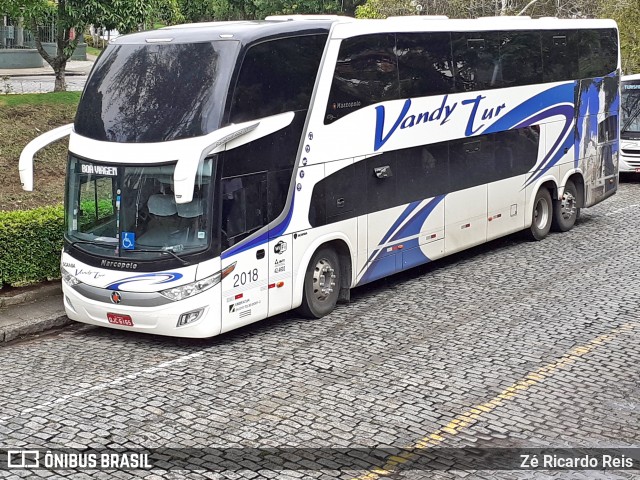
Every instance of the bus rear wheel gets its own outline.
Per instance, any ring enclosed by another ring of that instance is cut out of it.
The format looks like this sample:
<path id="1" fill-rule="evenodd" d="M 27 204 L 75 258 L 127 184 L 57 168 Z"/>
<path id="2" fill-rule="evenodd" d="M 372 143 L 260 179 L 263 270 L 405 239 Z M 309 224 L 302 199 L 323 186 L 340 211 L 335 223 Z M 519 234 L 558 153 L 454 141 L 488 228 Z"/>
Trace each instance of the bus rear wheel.
<path id="1" fill-rule="evenodd" d="M 538 241 L 544 239 L 548 234 L 551 227 L 553 212 L 551 196 L 548 190 L 543 187 L 537 193 L 535 198 L 531 226 L 528 232 L 528 237 L 532 240 Z"/>
<path id="2" fill-rule="evenodd" d="M 555 231 L 561 232 L 565 232 L 571 229 L 574 225 L 579 215 L 579 209 L 577 205 L 578 196 L 576 187 L 572 180 L 568 180 L 565 186 L 562 198 L 553 202 L 553 217 L 552 226 Z"/>
<path id="3" fill-rule="evenodd" d="M 320 318 L 330 313 L 335 307 L 339 296 L 341 281 L 339 258 L 335 251 L 329 248 L 321 248 L 313 255 L 306 272 L 304 281 L 303 300 L 301 307 L 301 312 L 306 316 L 310 318 Z"/>

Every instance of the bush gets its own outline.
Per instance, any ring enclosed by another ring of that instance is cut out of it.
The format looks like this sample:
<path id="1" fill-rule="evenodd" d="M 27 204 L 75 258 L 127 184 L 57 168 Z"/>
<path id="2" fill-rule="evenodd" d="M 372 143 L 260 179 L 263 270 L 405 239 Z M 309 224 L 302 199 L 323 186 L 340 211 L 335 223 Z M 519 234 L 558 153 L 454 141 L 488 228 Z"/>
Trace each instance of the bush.
<path id="1" fill-rule="evenodd" d="M 64 214 L 62 206 L 55 206 L 23 211 L 0 211 L 0 278 L 0 286 L 5 285 L 20 286 L 60 277 L 60 256 L 63 243 Z"/>

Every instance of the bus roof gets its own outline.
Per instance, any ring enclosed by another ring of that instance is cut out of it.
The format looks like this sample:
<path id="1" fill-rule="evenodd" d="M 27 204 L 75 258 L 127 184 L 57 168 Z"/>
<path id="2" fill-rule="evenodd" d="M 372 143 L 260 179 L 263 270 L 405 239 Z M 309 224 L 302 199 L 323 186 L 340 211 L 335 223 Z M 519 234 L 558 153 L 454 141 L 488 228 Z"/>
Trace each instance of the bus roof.
<path id="1" fill-rule="evenodd" d="M 172 26 L 152 31 L 147 31 L 121 36 L 111 42 L 114 44 L 177 43 L 194 43 L 218 40 L 238 40 L 246 44 L 264 38 L 287 36 L 291 34 L 299 34 L 328 33 L 334 19 L 323 18 L 318 20 L 304 19 L 298 20 L 242 21 L 208 22 Z"/>
<path id="2" fill-rule="evenodd" d="M 153 31 L 140 32 L 119 37 L 111 43 L 118 44 L 171 43 L 190 43 L 229 39 L 239 40 L 245 44 L 266 38 L 303 34 L 328 33 L 333 26 L 332 38 L 345 38 L 357 35 L 390 32 L 452 31 L 462 32 L 528 30 L 549 30 L 599 28 L 618 28 L 614 20 L 598 19 L 560 19 L 553 17 L 533 19 L 529 17 L 484 17 L 476 19 L 450 19 L 444 16 L 421 16 L 391 17 L 380 20 L 356 19 L 338 16 L 274 16 L 262 21 L 231 21 L 196 23 L 172 26 Z"/>

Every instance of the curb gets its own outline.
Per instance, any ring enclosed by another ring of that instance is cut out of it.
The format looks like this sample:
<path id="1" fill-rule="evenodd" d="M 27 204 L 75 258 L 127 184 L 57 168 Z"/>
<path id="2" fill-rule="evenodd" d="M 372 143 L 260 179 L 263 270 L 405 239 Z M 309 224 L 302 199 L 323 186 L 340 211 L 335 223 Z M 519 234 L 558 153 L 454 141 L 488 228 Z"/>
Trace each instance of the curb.
<path id="1" fill-rule="evenodd" d="M 11 296 L 4 296 L 0 295 L 0 308 L 4 308 L 47 298 L 55 295 L 62 294 L 61 282 L 57 282 L 53 284 L 45 285 L 37 289 L 31 290 Z"/>
<path id="2" fill-rule="evenodd" d="M 21 337 L 38 333 L 55 328 L 69 325 L 74 322 L 65 315 L 52 318 L 40 319 L 35 319 L 0 328 L 0 343 L 6 343 Z"/>
<path id="3" fill-rule="evenodd" d="M 12 291 L 13 295 L 0 296 L 0 346 L 4 343 L 23 337 L 66 326 L 74 323 L 65 314 L 62 302 L 58 305 L 58 298 L 62 299 L 62 289 L 60 280 L 28 288 L 28 291 L 21 292 L 17 289 Z M 15 316 L 12 321 L 5 321 Z"/>

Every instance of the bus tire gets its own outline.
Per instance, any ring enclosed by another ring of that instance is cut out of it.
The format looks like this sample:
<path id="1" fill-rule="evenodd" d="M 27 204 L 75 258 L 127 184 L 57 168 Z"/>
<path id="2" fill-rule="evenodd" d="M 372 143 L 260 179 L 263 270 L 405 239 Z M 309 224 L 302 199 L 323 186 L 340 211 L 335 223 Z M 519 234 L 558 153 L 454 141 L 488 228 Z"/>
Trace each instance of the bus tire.
<path id="1" fill-rule="evenodd" d="M 315 252 L 307 268 L 304 280 L 303 295 L 303 300 L 300 309 L 303 314 L 310 318 L 320 318 L 328 314 L 334 310 L 340 293 L 341 278 L 339 258 L 334 250 L 324 246 Z"/>
<path id="2" fill-rule="evenodd" d="M 574 225 L 579 215 L 578 200 L 578 196 L 577 189 L 573 181 L 568 180 L 565 186 L 562 198 L 553 202 L 553 214 L 552 227 L 554 231 L 565 232 L 571 229 Z"/>
<path id="3" fill-rule="evenodd" d="M 532 215 L 532 223 L 530 228 L 527 232 L 529 238 L 535 241 L 539 241 L 545 238 L 550 231 L 553 214 L 553 207 L 550 192 L 542 186 L 537 193 L 534 200 L 534 205 Z"/>

